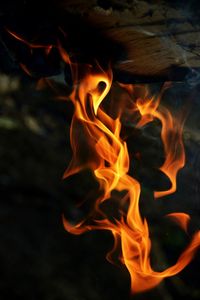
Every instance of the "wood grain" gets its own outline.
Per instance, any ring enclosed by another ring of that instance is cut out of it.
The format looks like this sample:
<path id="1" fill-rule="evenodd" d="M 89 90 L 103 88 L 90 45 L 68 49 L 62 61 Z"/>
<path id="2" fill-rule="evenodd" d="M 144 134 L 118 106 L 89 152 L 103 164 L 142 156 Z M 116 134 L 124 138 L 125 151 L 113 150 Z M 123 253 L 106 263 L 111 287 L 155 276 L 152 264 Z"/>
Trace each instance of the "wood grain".
<path id="1" fill-rule="evenodd" d="M 171 7 L 166 1 L 158 2 L 154 1 L 154 5 L 144 1 L 107 1 L 109 2 L 101 1 L 60 1 L 61 7 L 67 11 L 73 12 L 75 15 L 80 13 L 84 19 L 99 30 L 106 36 L 115 41 L 119 42 L 125 47 L 126 51 L 122 56 L 123 58 L 115 63 L 115 69 L 128 72 L 136 76 L 157 77 L 164 77 L 170 74 L 177 69 L 185 69 L 200 68 L 200 26 L 198 13 L 191 9 L 189 11 Z M 180 71 L 178 77 L 182 77 Z M 98 3 L 103 4 L 101 7 Z"/>

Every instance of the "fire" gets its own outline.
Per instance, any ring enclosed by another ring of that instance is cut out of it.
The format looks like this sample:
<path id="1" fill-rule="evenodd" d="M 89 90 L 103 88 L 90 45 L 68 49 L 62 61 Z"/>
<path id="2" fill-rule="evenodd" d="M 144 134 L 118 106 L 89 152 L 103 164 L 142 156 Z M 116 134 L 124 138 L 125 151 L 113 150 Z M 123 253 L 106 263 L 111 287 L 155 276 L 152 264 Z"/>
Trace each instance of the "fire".
<path id="1" fill-rule="evenodd" d="M 92 224 L 88 224 L 86 219 L 74 226 L 69 223 L 64 217 L 63 220 L 65 228 L 68 232 L 75 234 L 80 234 L 89 230 L 107 230 L 111 232 L 114 238 L 114 247 L 108 257 L 111 261 L 111 255 L 115 250 L 121 246 L 121 254 L 120 261 L 125 265 L 129 272 L 131 280 L 131 291 L 134 293 L 143 291 L 154 287 L 160 283 L 164 278 L 175 275 L 183 269 L 191 260 L 200 244 L 200 230 L 194 235 L 189 245 L 180 256 L 176 263 L 172 266 L 161 272 L 157 272 L 152 269 L 150 260 L 151 242 L 149 235 L 149 227 L 146 219 L 142 219 L 139 209 L 139 202 L 141 189 L 140 183 L 128 174 L 130 161 L 126 142 L 120 138 L 121 128 L 120 114 L 115 120 L 102 109 L 101 103 L 108 93 L 112 84 L 112 73 L 110 69 L 106 72 L 102 70 L 98 66 L 98 71 L 94 72 L 92 68 L 89 68 L 71 95 L 75 110 L 71 127 L 71 142 L 73 153 L 73 158 L 70 165 L 63 176 L 65 178 L 85 168 L 90 168 L 93 172 L 98 182 L 103 193 L 95 202 L 95 209 L 93 213 L 94 219 Z M 165 191 L 154 191 L 155 199 L 172 193 L 176 191 L 176 178 L 178 171 L 185 165 L 185 155 L 182 138 L 183 123 L 179 122 L 168 110 L 160 105 L 161 99 L 161 95 L 156 98 L 137 99 L 132 109 L 138 111 L 141 117 L 136 126 L 141 127 L 156 118 L 160 121 L 162 126 L 161 133 L 161 138 L 164 144 L 165 158 L 164 165 L 159 169 L 168 176 L 171 182 L 171 187 Z M 124 205 L 128 205 L 127 213 L 120 209 L 120 220 L 111 221 L 101 209 L 101 203 L 110 199 L 112 190 L 122 191 L 126 191 L 126 195 L 122 201 Z M 85 138 L 90 148 L 93 152 L 93 158 L 89 159 L 87 163 L 81 163 L 80 154 L 81 146 L 76 136 L 76 129 L 81 122 L 85 130 Z M 187 231 L 187 226 L 190 218 L 187 214 L 181 213 L 174 213 L 167 215 L 180 225 L 183 230 Z M 134 93 L 134 86 L 128 86 L 120 85 L 130 93 Z M 103 84 L 104 89 L 100 89 Z"/>
<path id="2" fill-rule="evenodd" d="M 24 44 L 32 50 L 35 49 L 41 49 L 39 48 L 45 49 L 46 54 L 48 55 L 49 54 L 51 50 L 54 46 L 50 44 L 48 45 L 37 44 L 31 43 L 27 41 L 23 38 L 17 34 L 8 29 L 5 30 L 14 38 Z"/>
<path id="3" fill-rule="evenodd" d="M 75 225 L 70 224 L 63 216 L 63 223 L 66 230 L 71 233 L 77 235 L 90 230 L 107 230 L 112 233 L 114 240 L 114 247 L 107 257 L 112 262 L 112 254 L 116 249 L 121 249 L 120 262 L 125 265 L 130 274 L 131 284 L 131 291 L 135 293 L 150 289 L 159 284 L 164 278 L 172 276 L 181 271 L 192 259 L 197 249 L 200 245 L 200 231 L 196 232 L 192 238 L 190 243 L 180 256 L 175 264 L 161 272 L 157 272 L 152 269 L 150 260 L 151 246 L 151 241 L 149 233 L 149 226 L 147 220 L 140 215 L 139 204 L 141 187 L 138 181 L 129 175 L 130 160 L 126 141 L 122 139 L 121 134 L 122 123 L 121 118 L 124 109 L 120 108 L 116 118 L 104 110 L 102 103 L 108 94 L 112 86 L 112 69 L 103 70 L 97 63 L 93 65 L 84 65 L 84 68 L 77 64 L 70 62 L 70 58 L 59 42 L 57 47 L 64 62 L 70 65 L 72 73 L 74 86 L 70 98 L 74 105 L 74 113 L 71 124 L 70 137 L 73 154 L 72 160 L 63 177 L 66 178 L 89 167 L 99 184 L 100 194 L 94 201 L 94 208 L 90 215 L 90 221 L 84 220 Z M 161 138 L 164 146 L 165 160 L 160 169 L 170 179 L 171 187 L 164 191 L 155 191 L 154 195 L 156 199 L 176 192 L 176 179 L 178 171 L 185 165 L 185 155 L 182 137 L 183 122 L 173 116 L 168 109 L 161 105 L 162 94 L 167 86 L 166 84 L 159 96 L 149 97 L 146 90 L 143 97 L 133 100 L 131 109 L 139 114 L 140 120 L 131 120 L 136 123 L 136 127 L 140 128 L 155 119 L 159 120 L 161 124 Z M 123 192 L 124 196 L 119 202 L 119 218 L 111 220 L 102 209 L 102 203 L 109 202 L 113 191 Z M 183 230 L 187 232 L 190 216 L 184 213 L 179 212 L 166 215 L 180 225 Z M 52 46 L 33 45 L 9 31 L 12 36 L 32 48 L 44 47 L 47 56 Z M 121 89 L 126 90 L 130 97 L 134 96 L 135 86 L 120 84 Z M 88 158 L 82 157 L 82 139 L 79 135 L 80 127 L 84 136 L 84 146 L 88 154 Z"/>
<path id="4" fill-rule="evenodd" d="M 176 192 L 176 177 L 179 170 L 184 167 L 185 163 L 185 156 L 184 147 L 182 139 L 183 121 L 182 123 L 178 120 L 172 117 L 172 115 L 169 110 L 162 106 L 159 106 L 161 98 L 162 92 L 159 98 L 157 99 L 144 100 L 138 99 L 137 104 L 138 109 L 141 115 L 141 119 L 138 125 L 140 127 L 151 121 L 156 118 L 160 121 L 162 125 L 161 136 L 164 146 L 165 156 L 166 158 L 164 163 L 161 167 L 160 170 L 167 175 L 171 182 L 171 188 L 165 191 L 155 191 L 154 195 L 156 199 L 157 198 Z M 166 88 L 164 85 L 163 92 Z"/>

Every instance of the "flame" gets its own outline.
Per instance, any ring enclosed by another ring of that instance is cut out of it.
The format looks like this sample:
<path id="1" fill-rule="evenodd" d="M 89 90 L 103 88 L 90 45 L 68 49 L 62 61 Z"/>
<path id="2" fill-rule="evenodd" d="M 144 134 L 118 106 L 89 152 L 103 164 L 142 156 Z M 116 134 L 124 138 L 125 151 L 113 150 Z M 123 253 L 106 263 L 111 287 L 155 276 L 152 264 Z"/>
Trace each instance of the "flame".
<path id="1" fill-rule="evenodd" d="M 70 64 L 74 86 L 70 98 L 74 105 L 74 114 L 72 120 L 70 132 L 70 138 L 73 155 L 71 162 L 62 178 L 66 178 L 89 167 L 98 182 L 101 193 L 95 201 L 94 206 L 89 218 L 90 222 L 86 219 L 75 225 L 70 224 L 63 216 L 63 223 L 66 230 L 71 233 L 78 235 L 89 230 L 107 230 L 112 233 L 114 240 L 113 249 L 107 254 L 107 259 L 112 262 L 112 255 L 117 249 L 121 249 L 120 261 L 129 271 L 131 282 L 131 291 L 135 293 L 150 289 L 159 284 L 164 278 L 172 276 L 181 271 L 192 259 L 200 244 L 200 231 L 195 233 L 187 247 L 180 256 L 175 264 L 161 272 L 157 272 L 152 269 L 150 260 L 151 246 L 151 241 L 149 233 L 149 226 L 147 220 L 140 215 L 139 204 L 141 187 L 138 181 L 129 175 L 130 160 L 126 142 L 121 137 L 121 116 L 123 109 L 119 109 L 118 116 L 115 118 L 104 109 L 102 103 L 110 91 L 112 84 L 112 73 L 111 68 L 104 70 L 97 64 L 80 66 L 71 62 L 69 56 L 59 41 L 57 47 L 63 62 Z M 184 120 L 180 121 L 171 114 L 169 110 L 161 105 L 162 94 L 169 85 L 165 84 L 160 96 L 148 97 L 148 91 L 144 89 L 143 97 L 135 97 L 130 110 L 139 112 L 140 118 L 135 127 L 140 128 L 155 119 L 159 120 L 161 127 L 161 138 L 164 146 L 165 160 L 160 169 L 170 180 L 172 186 L 166 190 L 153 192 L 156 199 L 176 192 L 176 179 L 178 172 L 185 165 L 185 156 L 182 135 Z M 102 203 L 110 201 L 113 190 L 126 193 L 119 202 L 119 218 L 109 218 L 102 208 Z M 183 230 L 187 232 L 190 216 L 184 213 L 178 212 L 167 215 L 180 225 Z M 51 50 L 52 45 L 47 46 L 31 44 L 12 32 L 7 30 L 12 36 L 31 48 L 44 48 L 47 56 Z M 118 83 L 120 87 L 127 92 L 129 96 L 134 98 L 135 86 Z M 81 155 L 83 151 L 88 153 L 87 157 Z M 23 69 L 28 73 L 26 66 L 22 65 Z"/>
<path id="2" fill-rule="evenodd" d="M 185 155 L 183 142 L 182 140 L 183 122 L 181 123 L 178 119 L 174 118 L 167 108 L 160 105 L 161 96 L 167 85 L 164 87 L 160 97 L 156 98 L 148 99 L 137 99 L 137 105 L 138 109 L 141 115 L 141 119 L 138 124 L 138 127 L 142 127 L 147 123 L 154 120 L 154 118 L 158 119 L 162 123 L 161 138 L 164 144 L 165 160 L 163 164 L 159 169 L 171 180 L 171 188 L 165 191 L 155 191 L 154 196 L 158 198 L 174 193 L 176 190 L 176 180 L 177 174 L 180 169 L 184 167 L 185 163 Z"/>
<path id="3" fill-rule="evenodd" d="M 31 49 L 37 49 L 44 48 L 47 55 L 49 54 L 51 50 L 54 46 L 52 44 L 46 45 L 31 43 L 24 39 L 24 38 L 13 32 L 7 28 L 6 27 L 6 31 L 14 38 L 27 46 Z"/>
<path id="4" fill-rule="evenodd" d="M 179 212 L 177 213 L 171 213 L 166 216 L 170 218 L 173 220 L 187 233 L 188 229 L 189 222 L 190 220 L 190 216 L 188 214 Z"/>
<path id="5" fill-rule="evenodd" d="M 114 246 L 107 258 L 112 262 L 112 253 L 121 245 L 121 255 L 120 259 L 121 263 L 125 265 L 129 272 L 131 280 L 131 291 L 134 293 L 150 289 L 159 284 L 164 278 L 175 275 L 183 269 L 191 260 L 200 244 L 200 230 L 195 234 L 190 243 L 180 256 L 176 263 L 172 266 L 161 272 L 157 272 L 152 269 L 150 260 L 151 242 L 149 234 L 149 227 L 146 219 L 142 219 L 139 209 L 139 202 L 141 187 L 138 181 L 133 178 L 128 174 L 130 161 L 126 142 L 120 138 L 121 128 L 120 113 L 117 118 L 113 118 L 103 110 L 101 104 L 110 90 L 112 83 L 112 73 L 110 69 L 105 72 L 98 67 L 98 72 L 89 68 L 74 90 L 71 96 L 75 109 L 71 127 L 71 142 L 73 153 L 73 157 L 69 166 L 64 175 L 65 178 L 85 168 L 90 168 L 99 183 L 102 193 L 95 203 L 93 224 L 88 224 L 87 220 L 84 220 L 78 224 L 72 225 L 63 217 L 64 226 L 67 231 L 74 234 L 79 234 L 91 230 L 107 230 L 111 232 L 114 238 Z M 182 133 L 183 123 L 174 118 L 168 110 L 160 105 L 162 92 L 159 97 L 147 98 L 147 92 L 144 99 L 138 98 L 134 105 L 133 110 L 137 109 L 141 117 L 136 126 L 141 127 L 157 118 L 161 123 L 161 138 L 164 144 L 165 160 L 160 170 L 168 176 L 171 182 L 171 187 L 165 191 L 154 191 L 155 198 L 161 197 L 175 192 L 176 188 L 176 177 L 179 170 L 184 166 L 185 160 L 185 156 L 182 138 Z M 122 191 L 126 191 L 126 195 L 121 203 L 128 206 L 127 212 L 120 210 L 120 219 L 111 221 L 101 208 L 102 203 L 110 200 L 112 190 Z M 85 134 L 85 140 L 93 154 L 92 158 L 85 162 L 81 162 L 81 145 L 77 136 L 77 128 L 82 123 Z M 189 216 L 183 213 L 174 213 L 167 215 L 176 221 L 186 232 L 189 220 Z M 134 86 L 120 84 L 121 87 L 127 90 L 130 95 L 134 93 Z"/>
<path id="6" fill-rule="evenodd" d="M 14 32 L 13 33 L 10 29 L 6 28 L 6 32 L 12 37 L 18 41 L 22 43 L 28 48 L 31 55 L 32 55 L 34 50 L 37 49 L 42 49 L 42 52 L 43 50 L 46 56 L 47 56 L 51 53 L 52 49 L 56 47 L 55 45 L 51 44 L 46 44 L 46 45 L 34 43 L 28 41 L 19 35 Z M 32 77 L 32 73 L 25 64 L 20 62 L 19 64 L 22 69 L 28 76 Z M 59 47 L 59 46 L 60 45 L 56 46 Z"/>

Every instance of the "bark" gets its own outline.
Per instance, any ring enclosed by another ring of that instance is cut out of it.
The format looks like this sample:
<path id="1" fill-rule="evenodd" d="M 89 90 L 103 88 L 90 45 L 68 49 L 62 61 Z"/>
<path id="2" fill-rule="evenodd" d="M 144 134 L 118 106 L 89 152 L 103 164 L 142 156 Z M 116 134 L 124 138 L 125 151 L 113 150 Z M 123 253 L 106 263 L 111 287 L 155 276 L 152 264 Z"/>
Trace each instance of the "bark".
<path id="1" fill-rule="evenodd" d="M 199 36 L 200 28 L 199 21 L 200 17 L 198 6 L 194 0 L 185 7 L 176 0 L 173 4 L 168 1 L 143 1 L 93 0 L 87 1 L 79 0 L 68 1 L 64 0 L 54 1 L 46 3 L 45 0 L 42 5 L 37 1 L 19 1 L 20 5 L 15 4 L 10 5 L 12 13 L 8 13 L 8 8 L 3 10 L 3 16 L 9 15 L 12 20 L 12 26 L 16 27 L 15 15 L 18 15 L 20 27 L 26 34 L 30 35 L 30 32 L 39 31 L 48 34 L 60 26 L 65 30 L 70 39 L 66 42 L 70 45 L 70 52 L 80 55 L 87 61 L 88 57 L 95 57 L 101 61 L 103 58 L 112 60 L 116 76 L 124 81 L 137 81 L 178 80 L 186 79 L 191 76 L 199 74 L 200 62 L 200 40 Z M 16 5 L 16 12 L 13 11 Z"/>

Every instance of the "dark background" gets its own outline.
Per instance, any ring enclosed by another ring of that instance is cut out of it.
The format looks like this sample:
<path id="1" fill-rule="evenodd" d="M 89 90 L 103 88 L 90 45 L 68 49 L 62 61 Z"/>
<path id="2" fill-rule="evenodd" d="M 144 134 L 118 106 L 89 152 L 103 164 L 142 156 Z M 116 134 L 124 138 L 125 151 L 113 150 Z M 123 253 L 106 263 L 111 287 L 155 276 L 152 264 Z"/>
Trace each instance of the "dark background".
<path id="1" fill-rule="evenodd" d="M 73 106 L 68 102 L 55 99 L 58 94 L 66 95 L 70 90 L 60 83 L 56 83 L 56 92 L 50 88 L 36 90 L 37 80 L 42 76 L 50 76 L 65 73 L 65 79 L 69 78 L 66 84 L 70 85 L 70 75 L 56 57 L 49 68 L 49 62 L 38 59 L 37 53 L 34 63 L 30 61 L 26 51 L 9 39 L 4 30 L 8 24 L 15 29 L 20 28 L 28 35 L 32 35 L 36 28 L 46 28 L 49 23 L 42 18 L 47 4 L 41 5 L 38 19 L 34 18 L 34 13 L 38 12 L 38 1 L 31 5 L 32 17 L 22 10 L 25 1 L 7 1 L 1 6 L 0 89 L 0 233 L 0 299 L 26 299 L 71 300 L 130 299 L 130 280 L 127 270 L 121 266 L 114 266 L 105 260 L 106 253 L 112 248 L 112 236 L 106 232 L 91 232 L 78 236 L 71 235 L 63 230 L 62 219 L 63 212 L 71 221 L 82 219 L 87 209 L 76 208 L 76 203 L 88 194 L 91 189 L 96 188 L 95 181 L 88 170 L 67 180 L 62 180 L 62 176 L 71 158 L 69 135 L 70 120 L 73 112 Z M 200 142 L 199 127 L 200 107 L 199 100 L 200 88 L 197 74 L 189 71 L 191 76 L 184 81 L 175 82 L 165 94 L 163 101 L 174 113 L 188 105 L 188 115 L 184 132 L 184 139 L 186 154 L 186 165 L 178 177 L 178 191 L 174 195 L 155 201 L 152 196 L 153 190 L 168 185 L 167 180 L 156 170 L 163 158 L 163 154 L 159 136 L 161 128 L 154 123 L 137 132 L 130 124 L 125 124 L 129 133 L 128 143 L 129 151 L 134 163 L 132 173 L 142 183 L 141 210 L 150 223 L 150 232 L 153 240 L 152 263 L 156 270 L 160 270 L 174 263 L 194 232 L 199 229 L 200 195 L 199 169 L 200 165 L 199 148 Z M 178 275 L 166 280 L 156 288 L 146 293 L 133 296 L 133 299 L 200 299 L 199 276 L 200 257 L 198 253 L 190 265 Z M 192 219 L 188 236 L 181 231 L 177 225 L 164 218 L 166 214 L 175 211 L 190 213 Z M 19 57 L 24 59 L 30 66 L 37 67 L 33 77 L 28 77 L 19 67 Z M 103 64 L 111 53 L 105 49 L 106 53 L 96 51 Z M 150 90 L 158 92 L 163 83 L 149 83 Z M 79 54 L 79 42 L 72 40 L 74 52 Z M 92 60 L 95 53 L 95 50 L 84 57 L 86 61 Z M 54 15 L 49 5 L 45 18 Z M 118 54 L 123 47 L 117 44 L 114 59 Z M 24 29 L 22 20 L 27 20 L 28 26 Z M 142 159 L 137 160 L 136 154 L 139 150 Z M 194 8 L 198 14 L 198 5 L 194 2 Z M 51 40 L 57 35 L 52 31 Z M 84 59 L 78 54 L 79 61 Z M 50 27 L 54 29 L 54 24 L 50 23 Z M 60 80 L 57 75 L 56 80 Z"/>

